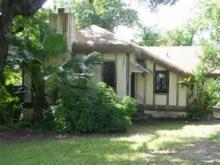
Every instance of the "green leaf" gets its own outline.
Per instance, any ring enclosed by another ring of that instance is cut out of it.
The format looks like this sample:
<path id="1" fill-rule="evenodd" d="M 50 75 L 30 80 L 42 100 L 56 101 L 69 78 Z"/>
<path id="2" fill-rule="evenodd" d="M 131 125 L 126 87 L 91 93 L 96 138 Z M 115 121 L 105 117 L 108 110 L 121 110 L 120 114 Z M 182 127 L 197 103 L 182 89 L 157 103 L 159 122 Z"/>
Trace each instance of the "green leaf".
<path id="1" fill-rule="evenodd" d="M 67 45 L 66 38 L 61 34 L 51 34 L 49 35 L 45 38 L 45 39 L 43 43 L 43 49 L 51 55 L 56 56 L 60 54 L 65 53 L 67 50 Z"/>

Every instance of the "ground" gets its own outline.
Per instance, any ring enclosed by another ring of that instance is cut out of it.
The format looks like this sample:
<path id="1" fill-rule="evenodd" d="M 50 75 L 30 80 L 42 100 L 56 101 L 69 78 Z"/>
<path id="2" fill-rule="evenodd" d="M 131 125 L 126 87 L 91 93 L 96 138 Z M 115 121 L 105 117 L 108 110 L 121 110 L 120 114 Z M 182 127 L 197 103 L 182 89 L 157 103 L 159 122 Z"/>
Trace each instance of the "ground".
<path id="1" fill-rule="evenodd" d="M 16 131 L 5 129 L 4 127 L 0 128 L 0 164 L 3 165 L 17 164 L 26 165 L 62 164 L 68 165 L 69 164 L 123 164 L 165 164 L 169 165 L 176 164 L 220 164 L 220 121 L 208 123 L 194 123 L 182 121 L 151 121 L 140 124 L 135 124 L 126 134 L 90 135 L 76 136 L 78 135 L 64 135 L 44 132 L 28 129 L 21 131 Z"/>

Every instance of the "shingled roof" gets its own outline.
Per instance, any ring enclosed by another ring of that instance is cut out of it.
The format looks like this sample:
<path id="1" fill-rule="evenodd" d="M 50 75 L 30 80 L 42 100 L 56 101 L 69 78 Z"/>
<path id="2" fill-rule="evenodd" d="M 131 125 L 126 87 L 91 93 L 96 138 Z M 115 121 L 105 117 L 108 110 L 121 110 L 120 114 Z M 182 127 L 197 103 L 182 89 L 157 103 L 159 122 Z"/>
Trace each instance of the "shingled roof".
<path id="1" fill-rule="evenodd" d="M 72 45 L 72 50 L 73 54 L 84 53 L 89 53 L 95 51 L 103 53 L 125 53 L 134 54 L 137 58 L 142 59 L 150 59 L 156 63 L 170 70 L 173 70 L 180 73 L 180 74 L 189 75 L 193 74 L 193 71 L 200 61 L 199 57 L 202 53 L 202 47 L 198 46 L 197 47 L 191 46 L 182 46 L 160 47 L 143 47 L 138 45 L 131 42 L 124 41 L 116 37 L 115 34 L 95 25 L 90 26 L 85 28 L 74 32 L 74 41 Z M 212 74 L 220 75 L 220 70 L 215 70 Z"/>

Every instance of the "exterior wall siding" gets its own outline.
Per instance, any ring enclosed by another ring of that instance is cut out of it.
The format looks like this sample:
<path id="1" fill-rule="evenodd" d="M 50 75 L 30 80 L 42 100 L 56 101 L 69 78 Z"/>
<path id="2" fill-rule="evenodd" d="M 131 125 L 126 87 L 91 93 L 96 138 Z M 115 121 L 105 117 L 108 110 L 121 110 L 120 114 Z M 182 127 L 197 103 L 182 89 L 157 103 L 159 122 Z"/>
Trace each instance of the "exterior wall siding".
<path id="1" fill-rule="evenodd" d="M 155 105 L 164 105 L 164 107 L 167 103 L 167 95 L 165 94 L 156 94 L 155 97 Z"/>
<path id="2" fill-rule="evenodd" d="M 117 93 L 120 98 L 121 98 L 125 97 L 127 92 L 126 85 L 127 84 L 126 79 L 127 81 L 126 74 L 126 54 L 121 54 L 119 55 L 118 53 L 116 62 L 117 76 Z"/>
<path id="3" fill-rule="evenodd" d="M 179 106 L 187 106 L 187 88 L 185 86 L 179 85 L 179 99 L 178 103 L 179 101 Z M 183 77 L 180 77 L 180 81 L 183 80 Z"/>
<path id="4" fill-rule="evenodd" d="M 169 71 L 169 93 L 165 94 L 158 94 L 154 93 L 154 73 L 148 73 L 144 74 L 144 73 L 138 71 L 134 68 L 135 60 L 135 56 L 131 55 L 123 54 L 102 54 L 104 61 L 116 61 L 116 67 L 117 93 L 120 98 L 126 97 L 125 96 L 130 94 L 131 83 L 130 81 L 132 72 L 135 72 L 135 97 L 141 105 L 142 104 L 160 106 L 181 107 L 185 107 L 187 104 L 187 88 L 183 86 L 178 84 L 178 81 L 182 81 L 183 77 L 180 77 L 176 72 Z M 93 82 L 96 83 L 102 81 L 102 67 L 98 65 L 95 69 L 95 73 Z M 149 70 L 154 71 L 154 62 L 150 60 L 146 60 L 146 65 Z M 155 65 L 155 70 L 166 70 L 166 69 L 158 65 Z M 126 63 L 129 62 L 129 64 Z M 128 59 L 129 56 L 129 61 Z"/>
<path id="5" fill-rule="evenodd" d="M 177 104 L 177 82 L 178 84 L 177 79 L 177 74 L 173 73 L 175 72 L 170 72 L 169 83 L 169 105 L 174 106 Z"/>
<path id="6" fill-rule="evenodd" d="M 138 100 L 139 103 L 143 103 L 145 102 L 144 99 L 144 75 L 141 73 L 136 73 L 136 78 L 135 76 L 136 80 L 135 78 L 136 84 L 135 82 L 136 87 L 136 91 L 135 95 L 137 100 Z"/>
<path id="7" fill-rule="evenodd" d="M 146 104 L 151 105 L 153 104 L 153 73 L 147 73 L 147 79 L 146 86 L 147 84 L 146 91 Z M 152 71 L 153 71 L 153 62 L 149 60 L 147 60 L 146 63 L 147 68 Z"/>

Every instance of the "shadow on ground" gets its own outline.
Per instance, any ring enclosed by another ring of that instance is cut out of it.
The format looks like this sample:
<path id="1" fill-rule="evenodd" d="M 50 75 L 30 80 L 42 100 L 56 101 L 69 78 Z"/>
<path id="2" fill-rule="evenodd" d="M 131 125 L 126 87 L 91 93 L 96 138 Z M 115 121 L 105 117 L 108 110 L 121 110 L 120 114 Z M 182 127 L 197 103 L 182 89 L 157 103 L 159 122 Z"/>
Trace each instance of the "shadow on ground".
<path id="1" fill-rule="evenodd" d="M 128 133 L 124 134 L 86 135 L 81 136 L 61 134 L 57 134 L 49 132 L 42 132 L 29 129 L 19 132 L 13 130 L 1 129 L 0 134 L 0 160 L 1 164 L 34 164 L 77 164 L 149 164 L 161 164 L 165 165 L 180 164 L 220 164 L 220 140 L 218 144 L 220 128 L 220 123 L 191 123 L 183 121 L 150 121 L 145 123 L 137 124 L 130 129 Z"/>

